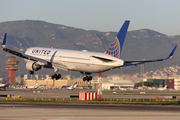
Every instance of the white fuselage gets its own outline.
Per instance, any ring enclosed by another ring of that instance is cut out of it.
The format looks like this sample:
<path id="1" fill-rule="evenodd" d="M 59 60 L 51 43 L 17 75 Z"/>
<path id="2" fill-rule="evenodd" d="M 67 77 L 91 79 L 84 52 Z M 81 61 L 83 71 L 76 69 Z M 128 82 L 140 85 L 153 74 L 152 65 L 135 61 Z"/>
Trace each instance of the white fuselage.
<path id="1" fill-rule="evenodd" d="M 166 86 L 162 88 L 158 88 L 157 90 L 162 91 L 167 90 L 167 84 Z"/>
<path id="2" fill-rule="evenodd" d="M 26 86 L 26 88 L 33 89 L 37 87 L 34 86 Z"/>
<path id="3" fill-rule="evenodd" d="M 0 84 L 0 87 L 4 87 L 5 84 Z"/>
<path id="4" fill-rule="evenodd" d="M 124 63 L 124 61 L 107 54 L 95 52 L 89 52 L 85 50 L 81 51 L 71 50 L 60 49 L 50 48 L 36 47 L 32 47 L 34 48 L 30 48 L 24 53 L 27 55 L 46 60 L 52 62 L 62 64 L 66 66 L 67 66 L 68 70 L 75 71 L 85 72 L 92 73 L 96 73 L 105 71 L 122 66 Z M 104 61 L 101 59 L 97 59 L 99 58 L 102 58 L 107 59 L 111 61 Z M 98 57 L 98 58 L 92 57 L 94 56 Z"/>

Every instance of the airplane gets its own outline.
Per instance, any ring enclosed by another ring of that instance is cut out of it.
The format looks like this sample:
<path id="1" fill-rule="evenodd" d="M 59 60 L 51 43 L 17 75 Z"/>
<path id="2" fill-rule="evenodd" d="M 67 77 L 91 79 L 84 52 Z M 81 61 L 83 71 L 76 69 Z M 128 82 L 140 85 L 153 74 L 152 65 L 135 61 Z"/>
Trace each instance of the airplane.
<path id="1" fill-rule="evenodd" d="M 35 86 L 26 86 L 26 88 L 31 89 L 37 89 L 38 88 L 37 84 L 38 86 L 37 82 Z"/>
<path id="2" fill-rule="evenodd" d="M 153 88 L 152 87 L 148 87 L 145 89 L 149 90 L 153 90 Z"/>
<path id="3" fill-rule="evenodd" d="M 137 65 L 143 64 L 147 62 L 153 62 L 162 61 L 171 58 L 173 55 L 177 46 L 177 44 L 174 48 L 168 57 L 159 59 L 139 60 L 126 61 L 121 59 L 120 60 L 120 56 L 127 31 L 130 21 L 126 20 L 121 28 L 115 37 L 114 41 L 113 41 L 109 47 L 104 53 L 96 52 L 90 52 L 86 50 L 79 51 L 75 50 L 60 49 L 54 48 L 36 47 L 28 48 L 26 52 L 24 54 L 10 49 L 6 47 L 6 41 L 7 33 L 5 33 L 4 38 L 2 44 L 2 50 L 20 57 L 25 59 L 26 65 L 26 69 L 30 71 L 29 72 L 30 74 L 34 74 L 34 71 L 37 71 L 44 68 L 49 68 L 54 69 L 55 74 L 51 76 L 52 79 L 56 79 L 56 80 L 61 78 L 61 74 L 57 74 L 59 70 L 72 71 L 78 71 L 81 73 L 86 75 L 87 76 L 83 77 L 83 81 L 88 81 L 92 80 L 92 76 L 89 75 L 93 73 L 98 73 L 110 70 L 117 68 L 128 66 Z"/>
<path id="4" fill-rule="evenodd" d="M 122 87 L 119 87 L 119 90 L 126 91 L 126 89 Z"/>
<path id="5" fill-rule="evenodd" d="M 168 86 L 166 84 L 166 86 L 162 88 L 158 88 L 157 90 L 162 91 L 167 90 Z"/>
<path id="6" fill-rule="evenodd" d="M 5 84 L 0 84 L 0 89 L 5 89 L 9 86 L 10 76 Z"/>
<path id="7" fill-rule="evenodd" d="M 77 88 L 77 83 L 76 81 L 73 85 L 69 86 L 62 86 L 61 89 L 64 88 L 69 89 L 67 90 L 72 90 L 76 88 Z"/>

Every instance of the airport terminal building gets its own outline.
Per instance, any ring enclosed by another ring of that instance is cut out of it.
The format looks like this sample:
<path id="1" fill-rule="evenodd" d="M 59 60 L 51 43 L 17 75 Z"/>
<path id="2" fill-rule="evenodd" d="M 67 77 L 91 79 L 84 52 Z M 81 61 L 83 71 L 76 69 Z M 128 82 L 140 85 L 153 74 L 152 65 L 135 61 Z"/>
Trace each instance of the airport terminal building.
<path id="1" fill-rule="evenodd" d="M 92 79 L 94 80 L 87 82 L 86 80 L 85 82 L 80 78 L 75 79 L 67 78 L 56 80 L 52 80 L 50 76 L 49 78 L 49 74 L 48 76 L 47 74 L 45 79 L 37 79 L 39 78 L 33 79 L 28 79 L 27 75 L 25 75 L 24 78 L 24 86 L 33 86 L 37 84 L 39 86 L 43 86 L 47 88 L 57 87 L 68 86 L 73 85 L 76 81 L 78 87 L 87 88 L 97 89 L 98 87 L 98 80 L 96 79 Z M 113 80 L 103 79 L 102 82 L 102 89 L 105 90 L 109 90 L 120 89 L 118 90 L 130 89 L 134 87 L 134 83 L 130 80 Z M 167 85 L 169 89 L 171 89 L 180 90 L 180 79 L 143 79 L 143 81 L 152 82 L 157 82 L 159 83 L 159 87 L 161 88 Z"/>
<path id="2" fill-rule="evenodd" d="M 177 90 L 180 90 L 180 78 L 178 79 L 143 79 L 144 82 L 147 82 L 145 81 L 150 82 L 158 82 L 159 84 L 159 88 L 161 88 L 167 85 L 168 87 L 169 88 Z"/>
<path id="3" fill-rule="evenodd" d="M 128 80 L 102 80 L 102 90 L 114 90 L 115 89 L 120 90 L 124 89 L 122 90 L 129 89 L 130 89 L 134 87 L 134 83 L 132 81 Z"/>
<path id="4" fill-rule="evenodd" d="M 42 86 L 48 88 L 57 87 L 61 88 L 59 87 L 65 86 L 72 85 L 76 82 L 77 82 L 77 86 L 82 88 L 88 88 L 97 89 L 98 87 L 98 80 L 96 79 L 92 79 L 94 80 L 87 82 L 86 80 L 85 82 L 81 79 L 80 78 L 74 79 L 73 80 L 69 78 L 60 79 L 58 80 L 52 80 L 50 76 L 49 78 L 49 74 L 48 76 L 47 74 L 45 79 L 38 79 L 38 77 L 35 79 L 28 79 L 28 77 L 26 74 L 24 77 L 24 86 L 32 86 L 36 85 L 36 82 L 38 86 Z M 132 81 L 128 80 L 104 80 L 103 78 L 102 83 L 102 89 L 105 90 L 110 90 L 117 89 L 121 90 L 121 88 L 125 89 L 129 89 L 134 87 L 134 83 Z"/>
<path id="5" fill-rule="evenodd" d="M 85 83 L 82 79 L 69 80 L 71 79 L 66 79 L 52 80 L 50 76 L 49 78 L 48 74 L 45 79 L 25 79 L 24 82 L 24 86 L 32 86 L 36 85 L 36 82 L 38 86 L 42 86 L 47 88 L 58 87 L 56 88 L 60 87 L 59 88 L 63 86 L 67 86 L 72 85 L 76 82 L 78 83 L 76 84 L 80 87 L 86 87 L 90 86 L 90 83 L 86 81 Z"/>

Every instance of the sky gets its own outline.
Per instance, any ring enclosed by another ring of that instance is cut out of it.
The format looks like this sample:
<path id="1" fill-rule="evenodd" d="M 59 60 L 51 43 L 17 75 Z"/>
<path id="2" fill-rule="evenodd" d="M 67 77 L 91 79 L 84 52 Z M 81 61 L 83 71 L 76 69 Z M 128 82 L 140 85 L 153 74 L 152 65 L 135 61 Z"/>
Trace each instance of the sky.
<path id="1" fill-rule="evenodd" d="M 110 32 L 108 31 L 118 32 L 125 20 L 130 20 L 129 31 L 142 29 L 147 28 L 168 35 L 172 36 L 176 35 L 180 35 L 180 0 L 0 0 L 0 23 L 2 22 L 20 20 L 39 20 L 48 22 L 58 24 L 64 25 L 77 28 L 81 28 L 87 30 L 96 30 L 104 32 Z"/>

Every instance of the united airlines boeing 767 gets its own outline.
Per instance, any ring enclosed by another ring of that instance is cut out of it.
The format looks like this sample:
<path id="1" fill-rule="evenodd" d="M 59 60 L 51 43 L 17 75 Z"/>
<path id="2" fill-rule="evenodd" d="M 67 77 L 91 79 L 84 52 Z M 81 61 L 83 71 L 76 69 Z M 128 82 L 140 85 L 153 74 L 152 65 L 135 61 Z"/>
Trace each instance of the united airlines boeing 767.
<path id="1" fill-rule="evenodd" d="M 177 46 L 177 44 L 174 48 L 168 57 L 159 59 L 141 60 L 125 61 L 121 59 L 120 60 L 120 56 L 127 31 L 130 21 L 125 21 L 119 32 L 116 35 L 114 40 L 109 47 L 104 53 L 94 52 L 90 52 L 86 50 L 80 51 L 72 50 L 60 49 L 50 48 L 38 47 L 34 47 L 27 49 L 27 51 L 23 54 L 7 48 L 6 45 L 6 41 L 7 33 L 5 33 L 5 34 L 2 45 L 3 50 L 10 53 L 25 59 L 27 71 L 28 69 L 31 75 L 35 72 L 43 68 L 53 68 L 55 73 L 55 74 L 51 76 L 53 80 L 54 79 L 58 79 L 62 77 L 59 73 L 58 75 L 58 70 L 74 71 L 78 71 L 86 75 L 87 76 L 83 77 L 83 81 L 87 81 L 92 80 L 92 76 L 88 76 L 92 73 L 97 73 L 106 71 L 110 70 L 124 66 L 129 66 L 134 65 L 143 64 L 146 62 L 151 62 L 162 61 L 168 59 L 172 57 Z"/>

